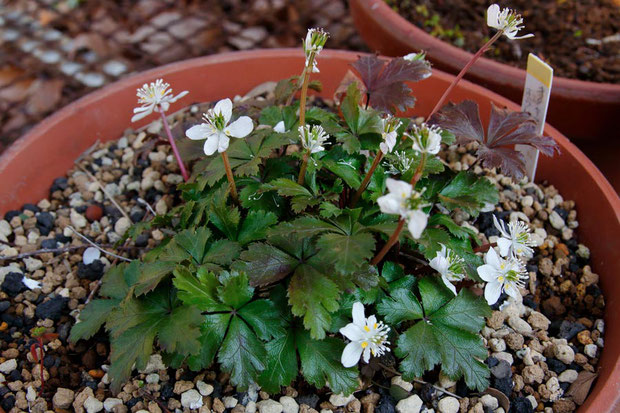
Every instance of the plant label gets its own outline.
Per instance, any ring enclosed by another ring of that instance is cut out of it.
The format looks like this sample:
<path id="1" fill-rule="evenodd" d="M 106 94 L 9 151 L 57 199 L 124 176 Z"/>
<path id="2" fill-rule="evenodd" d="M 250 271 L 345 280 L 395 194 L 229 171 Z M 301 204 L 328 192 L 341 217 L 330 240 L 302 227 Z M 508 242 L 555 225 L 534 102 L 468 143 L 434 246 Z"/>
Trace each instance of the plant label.
<path id="1" fill-rule="evenodd" d="M 536 120 L 538 127 L 538 133 L 542 135 L 546 118 L 553 78 L 553 68 L 547 64 L 535 55 L 530 53 L 528 57 L 526 78 L 522 103 L 522 111 L 527 112 Z M 531 146 L 521 145 L 516 145 L 516 149 L 523 153 L 525 160 L 526 173 L 532 182 L 534 179 L 539 155 L 539 151 Z"/>

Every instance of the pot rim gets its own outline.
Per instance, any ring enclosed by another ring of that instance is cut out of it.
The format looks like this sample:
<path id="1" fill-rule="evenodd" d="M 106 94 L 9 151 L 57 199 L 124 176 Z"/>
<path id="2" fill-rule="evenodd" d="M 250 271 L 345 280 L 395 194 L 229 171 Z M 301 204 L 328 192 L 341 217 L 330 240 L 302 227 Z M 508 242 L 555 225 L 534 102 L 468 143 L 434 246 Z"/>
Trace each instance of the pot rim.
<path id="1" fill-rule="evenodd" d="M 462 67 L 472 58 L 473 54 L 434 37 L 410 22 L 388 6 L 384 0 L 349 0 L 357 3 L 366 13 L 368 17 L 374 20 L 383 27 L 388 27 L 399 38 L 408 43 L 408 38 L 415 36 L 427 47 L 434 50 L 433 56 L 452 56 L 453 59 L 445 60 L 444 64 L 454 67 L 458 66 Z M 620 95 L 620 84 L 594 82 L 558 76 L 554 76 L 552 94 L 559 96 L 569 95 L 573 97 L 581 97 L 596 96 L 598 101 L 617 102 Z M 487 77 L 496 78 L 499 71 L 509 84 L 522 85 L 526 75 L 525 70 L 481 56 L 472 67 L 468 73 L 483 78 Z"/>
<path id="2" fill-rule="evenodd" d="M 233 62 L 283 59 L 303 61 L 303 52 L 299 48 L 290 49 L 274 49 L 233 52 L 197 58 L 169 64 L 132 75 L 89 94 L 63 108 L 43 121 L 11 146 L 0 158 L 0 177 L 8 172 L 13 160 L 32 147 L 41 139 L 46 136 L 46 132 L 58 127 L 86 108 L 92 109 L 102 99 L 118 94 L 127 95 L 132 90 L 144 83 L 162 77 L 190 70 L 195 70 Z M 620 226 L 620 199 L 604 176 L 582 152 L 556 129 L 546 123 L 545 132 L 555 138 L 565 154 L 570 155 L 576 163 L 583 167 L 589 181 L 598 188 L 605 201 L 612 207 L 616 222 L 613 226 Z M 593 393 L 586 401 L 586 407 L 603 410 L 620 405 L 620 393 L 615 390 L 620 387 L 620 357 L 615 357 L 607 367 L 609 371 L 604 387 L 598 385 L 594 387 Z M 488 100 L 493 100 L 514 110 L 518 110 L 519 106 L 505 98 L 491 91 L 466 80 L 461 80 L 460 87 L 474 94 L 484 95 Z M 355 57 L 366 53 L 327 49 L 322 52 L 320 59 L 330 59 L 336 63 L 341 62 L 349 64 Z M 433 76 L 445 82 L 451 81 L 454 77 L 438 70 L 433 70 Z M 135 124 L 136 129 L 150 122 L 147 118 Z M 13 165 L 24 170 L 30 165 Z M 131 115 L 127 113 L 127 126 Z M 29 202 L 24 199 L 19 199 L 20 203 Z"/>

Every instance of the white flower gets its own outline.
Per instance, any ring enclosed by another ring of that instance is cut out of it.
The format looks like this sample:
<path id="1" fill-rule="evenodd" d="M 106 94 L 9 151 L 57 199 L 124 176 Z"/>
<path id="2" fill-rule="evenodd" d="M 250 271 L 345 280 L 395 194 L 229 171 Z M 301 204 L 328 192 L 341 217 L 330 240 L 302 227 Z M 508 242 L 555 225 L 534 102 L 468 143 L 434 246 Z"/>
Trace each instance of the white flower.
<path id="1" fill-rule="evenodd" d="M 455 252 L 447 248 L 442 243 L 441 250 L 437 252 L 436 257 L 430 261 L 429 265 L 440 274 L 445 285 L 456 295 L 457 293 L 456 289 L 452 282 L 457 282 L 462 280 L 465 276 L 463 267 L 464 261 L 461 257 L 457 256 Z"/>
<path id="2" fill-rule="evenodd" d="M 298 128 L 302 145 L 305 149 L 310 151 L 310 153 L 314 153 L 324 151 L 325 149 L 322 145 L 326 144 L 325 142 L 329 137 L 322 127 L 323 126 L 317 125 L 305 125 Z"/>
<path id="3" fill-rule="evenodd" d="M 411 62 L 421 60 L 419 61 L 424 61 L 426 57 L 426 52 L 420 52 L 416 53 L 410 53 L 402 57 L 404 59 Z"/>
<path id="4" fill-rule="evenodd" d="M 366 318 L 364 312 L 364 307 L 362 303 L 356 302 L 353 306 L 352 312 L 353 322 L 348 324 L 339 330 L 341 334 L 351 341 L 344 349 L 341 357 L 341 361 L 344 367 L 348 368 L 357 364 L 363 355 L 364 362 L 368 363 L 370 356 L 380 356 L 389 351 L 387 338 L 390 328 L 377 320 L 374 314 Z"/>
<path id="5" fill-rule="evenodd" d="M 517 288 L 524 286 L 524 281 L 527 277 L 525 274 L 525 269 L 522 263 L 514 257 L 507 259 L 501 258 L 492 247 L 485 255 L 485 264 L 477 268 L 477 272 L 482 279 L 487 282 L 484 293 L 485 298 L 490 305 L 496 303 L 501 294 L 502 290 L 511 297 L 516 299 L 520 297 L 520 293 Z"/>
<path id="6" fill-rule="evenodd" d="M 491 4 L 487 10 L 487 26 L 500 30 L 510 39 L 522 39 L 535 36 L 532 34 L 528 34 L 521 36 L 516 36 L 519 30 L 523 28 L 523 20 L 521 15 L 508 8 L 504 8 L 500 12 L 500 8 L 498 4 Z"/>
<path id="7" fill-rule="evenodd" d="M 138 103 L 143 105 L 133 109 L 134 115 L 130 121 L 134 122 L 141 119 L 151 114 L 157 108 L 158 104 L 160 109 L 165 112 L 169 109 L 170 104 L 188 94 L 188 91 L 184 91 L 175 96 L 172 95 L 172 89 L 169 89 L 169 83 L 164 83 L 162 79 L 159 79 L 149 84 L 145 84 L 137 90 Z"/>
<path id="8" fill-rule="evenodd" d="M 502 256 L 507 257 L 509 256 L 531 258 L 534 253 L 532 246 L 536 246 L 536 243 L 530 238 L 530 229 L 524 222 L 519 220 L 505 224 L 504 221 L 499 221 L 494 214 L 493 216 L 494 224 L 502 236 L 496 242 Z"/>
<path id="9" fill-rule="evenodd" d="M 394 147 L 396 143 L 397 137 L 397 129 L 401 126 L 402 122 L 398 118 L 388 115 L 386 118 L 382 119 L 382 126 L 383 130 L 382 134 L 383 142 L 380 143 L 380 150 L 385 154 L 391 152 Z"/>
<path id="10" fill-rule="evenodd" d="M 279 133 L 283 133 L 287 132 L 286 128 L 285 127 L 284 121 L 279 121 L 273 128 L 274 131 Z"/>
<path id="11" fill-rule="evenodd" d="M 434 155 L 438 153 L 440 149 L 442 140 L 441 133 L 441 129 L 437 125 L 430 126 L 423 122 L 420 126 L 414 124 L 410 137 L 413 141 L 413 149 L 418 152 L 422 152 Z"/>
<path id="12" fill-rule="evenodd" d="M 206 139 L 204 146 L 204 153 L 209 156 L 217 151 L 221 153 L 228 149 L 230 137 L 243 138 L 250 134 L 253 129 L 253 124 L 251 118 L 247 116 L 242 116 L 233 122 L 229 124 L 232 114 L 232 109 L 233 105 L 231 100 L 227 98 L 217 102 L 215 106 L 203 115 L 204 123 L 192 127 L 186 131 L 186 136 L 193 140 L 201 140 Z"/>
<path id="13" fill-rule="evenodd" d="M 427 205 L 423 203 L 420 192 L 414 191 L 411 185 L 406 182 L 388 178 L 386 183 L 389 193 L 376 199 L 382 213 L 397 214 L 407 221 L 408 225 L 408 229 L 414 239 L 418 239 L 427 225 L 428 215 L 421 209 Z"/>
<path id="14" fill-rule="evenodd" d="M 310 66 L 310 62 L 312 62 L 312 72 L 319 72 L 316 61 L 316 56 L 320 53 L 324 46 L 330 34 L 320 28 L 313 28 L 308 30 L 305 40 L 303 42 L 303 49 L 306 57 L 305 64 L 306 68 Z"/>

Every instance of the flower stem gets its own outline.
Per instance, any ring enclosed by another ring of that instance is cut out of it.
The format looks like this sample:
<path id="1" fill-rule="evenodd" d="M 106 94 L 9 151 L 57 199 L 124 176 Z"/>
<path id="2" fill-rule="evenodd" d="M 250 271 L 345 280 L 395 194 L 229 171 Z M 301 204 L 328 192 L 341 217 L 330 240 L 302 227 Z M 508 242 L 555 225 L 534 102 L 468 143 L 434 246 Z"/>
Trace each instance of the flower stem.
<path id="1" fill-rule="evenodd" d="M 405 223 L 405 218 L 400 218 L 398 225 L 394 232 L 390 237 L 387 242 L 380 251 L 373 259 L 371 262 L 371 265 L 376 266 L 384 257 L 387 253 L 397 241 Z M 426 161 L 426 153 L 422 153 L 421 159 L 419 164 L 410 183 L 414 189 L 418 181 L 422 175 Z"/>
<path id="2" fill-rule="evenodd" d="M 161 116 L 162 120 L 168 139 L 173 151 L 174 155 L 176 159 L 185 182 L 189 181 L 189 176 L 186 170 L 177 147 L 174 138 L 172 134 L 166 117 L 164 111 L 159 108 L 159 112 Z"/>
<path id="3" fill-rule="evenodd" d="M 233 198 L 234 202 L 238 202 L 238 196 L 236 186 L 226 151 L 221 153 L 226 173 L 229 184 L 231 197 Z"/>
<path id="4" fill-rule="evenodd" d="M 303 82 L 301 88 L 300 96 L 299 117 L 299 125 L 304 127 L 305 123 L 305 116 L 307 95 L 310 73 L 312 71 L 315 55 L 313 52 L 308 60 L 308 63 L 305 67 L 302 75 L 303 77 Z"/>
<path id="5" fill-rule="evenodd" d="M 366 174 L 360 186 L 354 195 L 351 202 L 351 208 L 354 208 L 359 199 L 366 188 L 376 168 L 384 155 L 382 151 L 379 151 L 376 156 L 370 168 Z"/>
<path id="6" fill-rule="evenodd" d="M 478 50 L 470 60 L 462 69 L 453 81 L 446 90 L 437 103 L 431 112 L 426 119 L 427 121 L 440 109 L 451 92 L 470 68 L 491 45 L 503 34 L 503 30 L 499 30 L 491 39 Z"/>
<path id="7" fill-rule="evenodd" d="M 297 182 L 299 185 L 303 185 L 304 183 L 307 166 L 310 154 L 310 152 L 306 151 L 303 156 L 302 164 L 300 170 L 300 171 Z"/>

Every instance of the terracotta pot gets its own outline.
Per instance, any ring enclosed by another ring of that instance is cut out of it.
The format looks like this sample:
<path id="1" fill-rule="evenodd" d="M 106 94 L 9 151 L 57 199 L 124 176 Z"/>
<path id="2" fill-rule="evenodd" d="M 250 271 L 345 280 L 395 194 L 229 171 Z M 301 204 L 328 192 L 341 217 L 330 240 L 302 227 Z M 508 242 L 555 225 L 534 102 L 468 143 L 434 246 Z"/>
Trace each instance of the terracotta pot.
<path id="1" fill-rule="evenodd" d="M 39 124 L 7 150 L 0 158 L 0 215 L 27 202 L 35 202 L 47 196 L 53 179 L 66 173 L 75 158 L 97 140 L 105 141 L 119 138 L 130 125 L 132 109 L 136 104 L 135 89 L 144 83 L 162 77 L 172 85 L 175 91 L 190 90 L 188 97 L 174 104 L 171 110 L 176 110 L 192 101 L 198 102 L 209 101 L 245 93 L 262 82 L 281 79 L 298 73 L 303 64 L 303 53 L 297 49 L 284 49 L 230 53 L 195 59 L 172 64 L 129 77 L 93 93 L 66 107 Z M 599 413 L 614 411 L 620 404 L 620 312 L 616 311 L 620 300 L 620 284 L 615 279 L 620 270 L 616 241 L 620 230 L 620 200 L 600 172 L 579 150 L 554 128 L 547 126 L 545 132 L 556 139 L 563 154 L 552 159 L 542 157 L 537 178 L 552 182 L 566 198 L 576 200 L 580 225 L 579 232 L 580 240 L 590 247 L 594 270 L 601 275 L 601 282 L 607 301 L 605 348 L 602 354 L 600 378 L 582 410 Z M 325 96 L 331 96 L 352 62 L 357 59 L 358 53 L 324 50 L 319 59 L 321 72 L 316 76 L 323 83 Z M 437 91 L 445 89 L 454 77 L 435 70 L 432 77 L 415 85 L 413 89 L 418 99 L 418 105 L 412 113 L 423 115 L 429 113 L 437 98 Z M 489 114 L 491 102 L 514 109 L 519 108 L 514 103 L 479 86 L 464 81 L 455 89 L 452 100 L 457 102 L 468 98 L 479 102 L 483 114 Z M 140 126 L 150 122 L 152 118 L 132 126 Z"/>
<path id="2" fill-rule="evenodd" d="M 349 0 L 351 12 L 359 33 L 372 50 L 388 56 L 401 56 L 414 51 L 424 50 L 436 68 L 457 74 L 471 58 L 472 54 L 430 35 L 392 10 L 383 0 Z M 598 83 L 559 77 L 554 77 L 548 116 L 548 122 L 573 139 L 602 139 L 619 138 L 616 119 L 620 111 L 620 84 Z M 478 60 L 469 71 L 466 78 L 486 87 L 516 102 L 521 102 L 525 74 L 524 70 L 482 57 Z"/>

